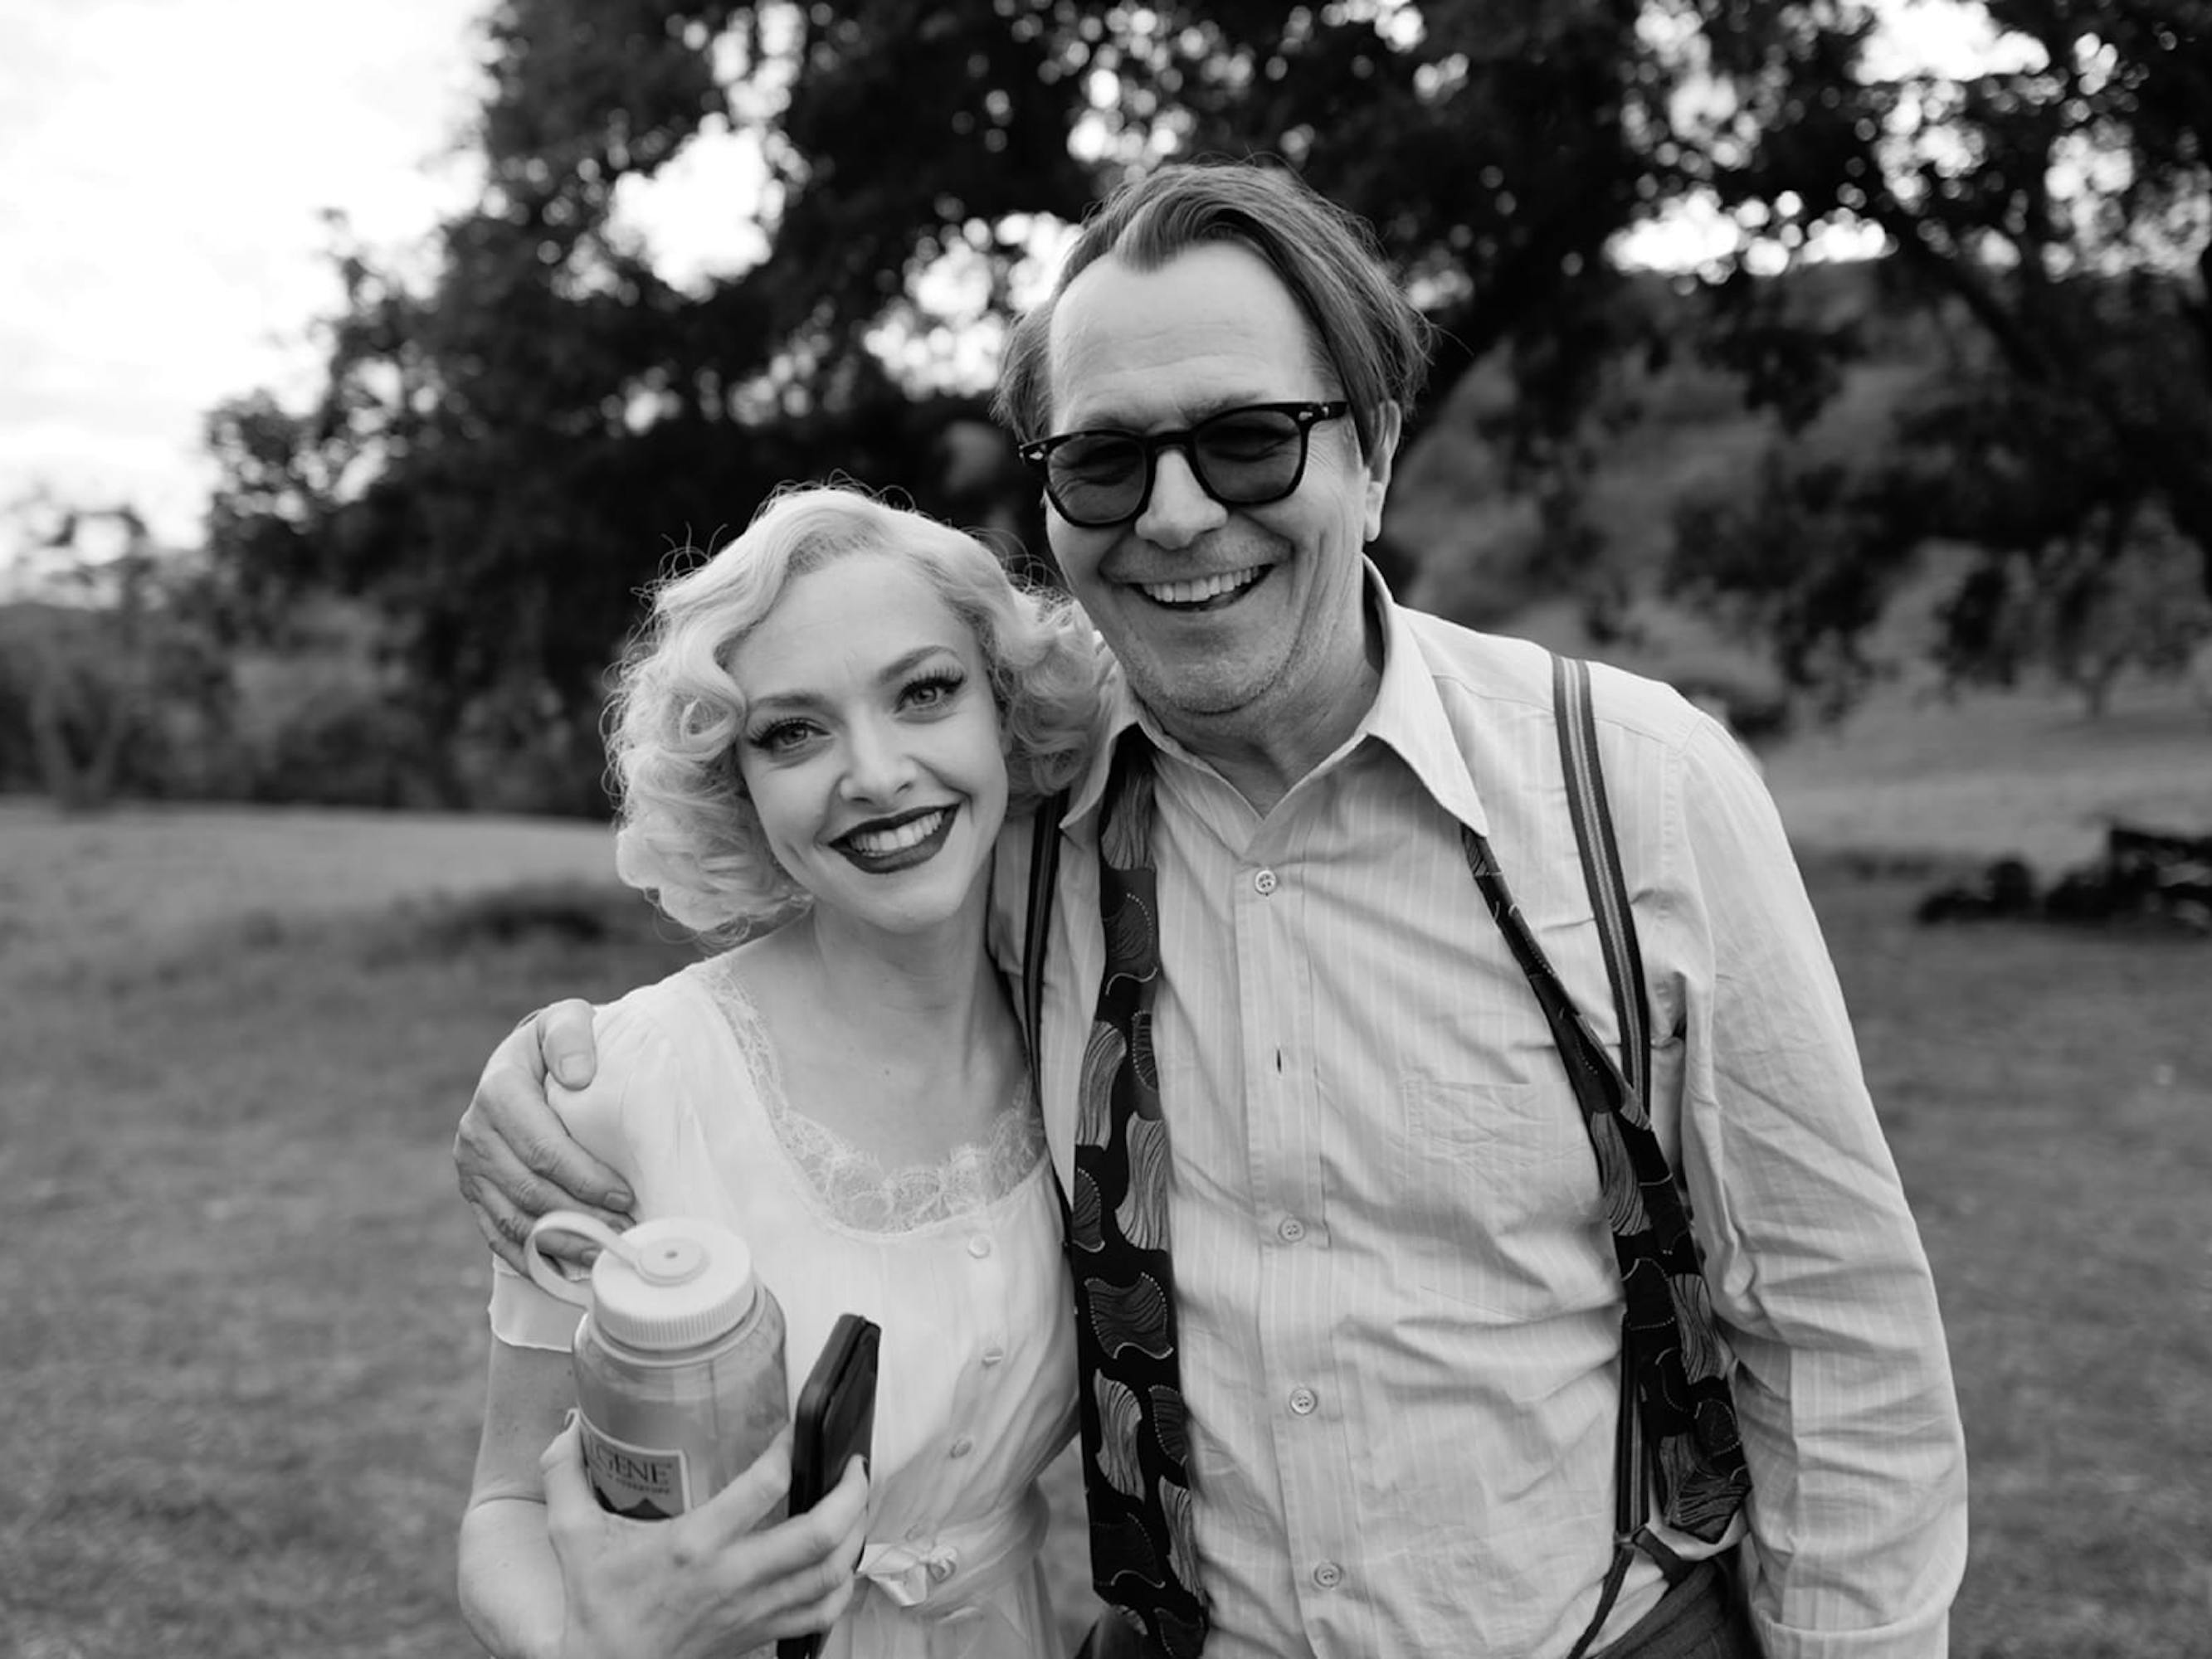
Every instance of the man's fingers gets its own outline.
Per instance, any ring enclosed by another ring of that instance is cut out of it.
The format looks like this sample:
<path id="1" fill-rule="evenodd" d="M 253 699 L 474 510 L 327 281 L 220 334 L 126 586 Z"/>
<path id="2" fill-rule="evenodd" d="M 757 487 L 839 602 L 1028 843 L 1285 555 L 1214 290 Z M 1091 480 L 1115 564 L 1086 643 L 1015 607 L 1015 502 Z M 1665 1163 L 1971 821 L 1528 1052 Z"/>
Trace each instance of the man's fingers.
<path id="1" fill-rule="evenodd" d="M 592 1004 L 580 999 L 561 1000 L 538 1011 L 532 1021 L 542 1066 L 565 1086 L 574 1089 L 586 1086 L 595 1075 L 597 1060 Z"/>
<path id="2" fill-rule="evenodd" d="M 633 1218 L 626 1212 L 582 1200 L 534 1173 L 514 1146 L 483 1133 L 470 1138 L 470 1120 L 465 1120 L 454 1152 L 460 1191 L 491 1249 L 520 1271 L 527 1271 L 524 1244 L 535 1218 L 554 1209 L 578 1209 L 593 1215 L 618 1232 L 629 1227 Z M 546 1253 L 557 1261 L 583 1267 L 597 1252 L 597 1247 L 579 1235 L 557 1231 L 546 1236 Z M 539 1157 L 552 1162 L 554 1154 L 544 1152 Z"/>
<path id="3" fill-rule="evenodd" d="M 453 1155 L 466 1192 L 471 1181 L 498 1189 L 510 1207 L 531 1217 L 560 1207 L 584 1209 L 619 1227 L 627 1224 L 635 1200 L 617 1172 L 596 1158 L 572 1138 L 546 1097 L 554 1085 L 547 1077 L 540 1039 L 592 1056 L 591 1004 L 570 1000 L 543 1011 L 509 1034 L 487 1062 L 457 1133 Z"/>
<path id="4" fill-rule="evenodd" d="M 474 1176 L 464 1174 L 459 1180 L 460 1193 L 469 1207 L 471 1217 L 492 1251 L 515 1271 L 526 1273 L 528 1270 L 523 1244 L 531 1220 L 519 1211 L 495 1187 Z"/>

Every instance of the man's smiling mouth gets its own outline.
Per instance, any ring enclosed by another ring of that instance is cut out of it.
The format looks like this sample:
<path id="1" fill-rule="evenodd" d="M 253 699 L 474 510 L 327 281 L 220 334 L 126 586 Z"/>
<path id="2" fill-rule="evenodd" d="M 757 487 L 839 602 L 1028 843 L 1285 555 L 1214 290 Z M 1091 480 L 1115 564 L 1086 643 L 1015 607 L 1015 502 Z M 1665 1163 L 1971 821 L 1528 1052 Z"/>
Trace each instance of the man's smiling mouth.
<path id="1" fill-rule="evenodd" d="M 1232 599 L 1254 586 L 1269 573 L 1267 566 L 1255 566 L 1238 570 L 1175 582 L 1133 584 L 1139 591 L 1156 604 L 1176 608 L 1200 609 L 1227 598 Z"/>

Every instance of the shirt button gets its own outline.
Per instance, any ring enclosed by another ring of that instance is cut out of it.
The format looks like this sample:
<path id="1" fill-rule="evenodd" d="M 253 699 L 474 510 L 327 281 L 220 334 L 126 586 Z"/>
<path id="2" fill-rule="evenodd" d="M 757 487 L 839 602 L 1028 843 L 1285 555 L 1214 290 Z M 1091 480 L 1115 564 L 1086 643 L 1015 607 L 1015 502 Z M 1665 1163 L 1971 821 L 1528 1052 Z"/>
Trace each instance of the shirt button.
<path id="1" fill-rule="evenodd" d="M 1312 1574 L 1314 1583 L 1322 1589 L 1333 1589 L 1340 1584 L 1344 1575 L 1340 1565 L 1332 1561 L 1324 1560 L 1315 1566 Z"/>
<path id="2" fill-rule="evenodd" d="M 950 1456 L 956 1459 L 966 1457 L 973 1449 L 972 1438 L 963 1435 L 955 1439 L 951 1443 L 950 1449 Z"/>
<path id="3" fill-rule="evenodd" d="M 1291 1390 L 1288 1399 L 1289 1407 L 1293 1413 L 1303 1416 L 1312 1413 L 1317 1406 L 1317 1397 L 1310 1389 L 1301 1386 Z"/>
<path id="4" fill-rule="evenodd" d="M 1285 1216 L 1279 1224 L 1279 1237 L 1285 1242 L 1294 1243 L 1302 1240 L 1305 1236 L 1306 1229 L 1302 1220 L 1295 1216 Z"/>
<path id="5" fill-rule="evenodd" d="M 979 1235 L 969 1239 L 967 1248 L 972 1257 L 981 1260 L 990 1255 L 993 1249 L 992 1241 L 987 1237 Z"/>
<path id="6" fill-rule="evenodd" d="M 981 1363 L 986 1368 L 995 1367 L 1003 1362 L 1006 1358 L 1006 1349 L 1002 1346 L 994 1345 L 984 1351 L 981 1357 Z"/>
<path id="7" fill-rule="evenodd" d="M 1272 894 L 1278 887 L 1278 877 L 1271 869 L 1261 868 L 1254 874 L 1253 884 L 1255 889 L 1262 897 Z"/>

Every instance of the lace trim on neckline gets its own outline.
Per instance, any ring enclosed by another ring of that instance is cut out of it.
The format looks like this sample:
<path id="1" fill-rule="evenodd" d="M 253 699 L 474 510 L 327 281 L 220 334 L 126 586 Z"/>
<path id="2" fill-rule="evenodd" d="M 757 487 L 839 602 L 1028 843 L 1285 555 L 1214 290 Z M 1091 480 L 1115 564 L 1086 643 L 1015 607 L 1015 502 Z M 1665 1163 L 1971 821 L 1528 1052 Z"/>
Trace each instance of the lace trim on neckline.
<path id="1" fill-rule="evenodd" d="M 738 1044 L 776 1137 L 829 1212 L 840 1223 L 861 1232 L 902 1233 L 980 1212 L 1004 1198 L 1029 1177 L 1047 1152 L 1042 1122 L 1025 1077 L 1008 1109 L 999 1113 L 984 1139 L 957 1146 L 942 1163 L 886 1169 L 874 1155 L 789 1105 L 773 1042 L 759 1011 L 725 954 L 700 964 L 693 970 L 722 1014 Z"/>

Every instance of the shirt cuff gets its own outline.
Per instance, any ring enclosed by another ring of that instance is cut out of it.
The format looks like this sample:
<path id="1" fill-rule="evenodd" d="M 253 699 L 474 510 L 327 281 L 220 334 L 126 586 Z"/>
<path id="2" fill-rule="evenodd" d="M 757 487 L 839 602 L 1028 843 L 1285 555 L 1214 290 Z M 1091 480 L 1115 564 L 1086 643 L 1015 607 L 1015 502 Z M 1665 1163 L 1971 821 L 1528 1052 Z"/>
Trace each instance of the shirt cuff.
<path id="1" fill-rule="evenodd" d="M 584 1310 L 544 1291 L 536 1282 L 495 1256 L 492 1291 L 488 1312 L 494 1338 L 511 1346 L 569 1352 Z"/>

